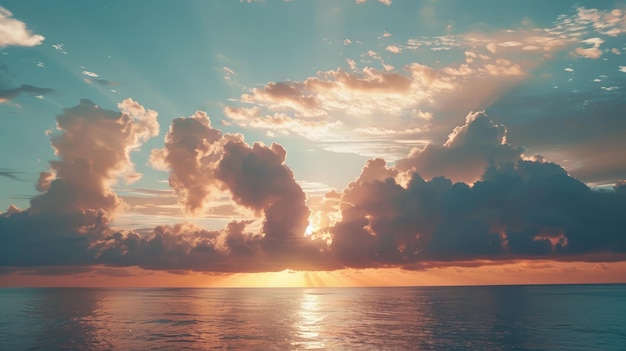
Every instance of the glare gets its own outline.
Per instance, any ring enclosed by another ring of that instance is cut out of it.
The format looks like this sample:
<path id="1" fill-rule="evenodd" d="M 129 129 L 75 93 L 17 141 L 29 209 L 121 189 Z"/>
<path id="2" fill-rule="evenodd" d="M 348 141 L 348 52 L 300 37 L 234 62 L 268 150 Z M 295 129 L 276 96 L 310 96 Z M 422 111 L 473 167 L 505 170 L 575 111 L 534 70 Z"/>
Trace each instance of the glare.
<path id="1" fill-rule="evenodd" d="M 306 228 L 305 231 L 305 236 L 311 236 L 313 234 L 314 230 L 313 226 L 311 225 L 313 224 L 309 224 Z"/>

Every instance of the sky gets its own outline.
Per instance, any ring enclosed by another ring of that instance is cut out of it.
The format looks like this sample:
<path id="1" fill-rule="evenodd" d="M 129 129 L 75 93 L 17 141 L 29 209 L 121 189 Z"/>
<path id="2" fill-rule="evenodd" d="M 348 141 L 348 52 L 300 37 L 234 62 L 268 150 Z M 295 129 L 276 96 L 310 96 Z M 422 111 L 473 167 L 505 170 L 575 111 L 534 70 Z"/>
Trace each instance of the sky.
<path id="1" fill-rule="evenodd" d="M 341 286 L 506 284 L 626 282 L 626 3 L 622 1 L 542 1 L 506 2 L 490 0 L 202 1 L 5 1 L 0 2 L 0 286 Z"/>

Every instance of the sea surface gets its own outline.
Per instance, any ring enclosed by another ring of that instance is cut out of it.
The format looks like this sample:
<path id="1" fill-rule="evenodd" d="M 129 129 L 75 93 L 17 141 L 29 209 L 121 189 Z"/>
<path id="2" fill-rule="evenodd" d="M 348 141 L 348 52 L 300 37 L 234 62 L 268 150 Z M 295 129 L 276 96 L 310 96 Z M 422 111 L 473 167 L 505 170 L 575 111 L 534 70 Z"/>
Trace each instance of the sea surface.
<path id="1" fill-rule="evenodd" d="M 561 285 L 556 286 L 423 287 L 415 288 L 341 288 L 175 289 L 9 288 L 0 289 L 0 350 L 344 350 L 626 350 L 626 285 Z"/>

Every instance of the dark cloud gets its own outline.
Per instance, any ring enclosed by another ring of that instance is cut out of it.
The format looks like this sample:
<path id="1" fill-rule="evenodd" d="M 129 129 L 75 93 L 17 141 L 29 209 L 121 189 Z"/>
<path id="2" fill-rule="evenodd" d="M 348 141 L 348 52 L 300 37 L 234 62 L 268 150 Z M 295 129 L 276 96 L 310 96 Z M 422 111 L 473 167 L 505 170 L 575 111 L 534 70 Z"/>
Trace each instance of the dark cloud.
<path id="1" fill-rule="evenodd" d="M 4 177 L 15 181 L 26 181 L 22 178 L 23 172 L 20 172 L 9 169 L 0 168 L 0 177 Z"/>
<path id="2" fill-rule="evenodd" d="M 94 83 L 104 87 L 110 87 L 115 86 L 119 84 L 118 82 L 111 81 L 104 79 L 97 78 L 91 77 L 93 78 L 84 78 L 84 81 L 89 84 L 90 84 Z"/>
<path id="3" fill-rule="evenodd" d="M 32 85 L 28 85 L 24 84 L 19 87 L 8 89 L 0 89 L 0 103 L 4 103 L 14 99 L 21 94 L 40 95 L 44 95 L 50 93 L 54 91 L 53 89 L 37 87 Z"/>
<path id="4" fill-rule="evenodd" d="M 228 224 L 225 229 L 212 231 L 197 227 L 188 223 L 155 227 L 151 233 L 144 235 L 132 232 L 113 232 L 92 243 L 91 249 L 97 263 L 115 266 L 138 266 L 142 268 L 168 271 L 185 270 L 220 272 L 253 272 L 276 271 L 289 269 L 337 268 L 329 262 L 324 262 L 324 258 L 319 251 L 320 246 L 315 243 L 304 243 L 279 250 L 274 246 L 268 247 L 268 243 L 275 246 L 274 241 L 256 233 L 246 232 L 246 227 L 251 221 L 236 221 Z"/>
<path id="5" fill-rule="evenodd" d="M 218 165 L 216 175 L 229 189 L 237 203 L 258 212 L 262 210 L 265 218 L 263 225 L 264 242 L 272 246 L 280 246 L 294 244 L 298 245 L 301 241 L 305 240 L 304 235 L 310 212 L 305 203 L 306 197 L 300 186 L 296 183 L 293 174 L 289 168 L 284 165 L 286 157 L 286 150 L 278 144 L 273 144 L 269 147 L 256 143 L 251 147 L 242 141 L 229 141 L 224 146 L 224 154 Z"/>
<path id="6" fill-rule="evenodd" d="M 66 213 L 44 213 L 32 214 L 27 211 L 10 210 L 0 215 L 0 265 L 18 267 L 53 266 L 66 266 L 95 264 L 94 255 L 89 245 L 98 238 L 105 228 L 105 222 L 102 213 L 98 211 Z"/>
<path id="7" fill-rule="evenodd" d="M 498 116 L 500 121 L 510 127 L 508 138 L 511 143 L 522 145 L 533 153 L 539 153 L 563 164 L 572 175 L 585 182 L 610 184 L 626 177 L 626 159 L 622 155 L 622 150 L 626 149 L 626 140 L 622 135 L 626 125 L 623 112 L 626 108 L 626 90 L 620 89 L 609 93 L 598 88 L 597 91 L 564 92 L 560 91 L 543 91 L 539 94 L 522 94 L 514 92 L 506 96 L 489 109 L 491 115 Z M 623 78 L 615 81 L 598 83 L 625 86 L 626 82 Z"/>
<path id="8" fill-rule="evenodd" d="M 369 260 L 371 265 L 411 265 L 421 261 L 507 260 L 521 258 L 579 259 L 585 255 L 600 256 L 606 253 L 617 255 L 626 254 L 626 237 L 622 234 L 626 221 L 620 214 L 626 210 L 626 198 L 621 191 L 595 191 L 570 176 L 556 164 L 519 160 L 513 163 L 488 168 L 483 179 L 470 186 L 464 183 L 453 184 L 448 178 L 436 177 L 427 182 L 415 172 L 405 189 L 392 178 L 365 182 L 344 191 L 343 200 L 351 204 L 344 208 L 342 221 L 330 229 L 333 234 L 333 252 L 349 266 L 361 266 Z"/>

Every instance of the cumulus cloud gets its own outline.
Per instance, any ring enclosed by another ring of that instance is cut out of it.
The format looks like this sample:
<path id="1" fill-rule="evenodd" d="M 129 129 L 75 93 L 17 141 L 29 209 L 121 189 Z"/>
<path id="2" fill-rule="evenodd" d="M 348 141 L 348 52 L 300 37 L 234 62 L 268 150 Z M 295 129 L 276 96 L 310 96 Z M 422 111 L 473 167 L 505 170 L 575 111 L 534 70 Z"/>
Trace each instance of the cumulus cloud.
<path id="1" fill-rule="evenodd" d="M 450 133 L 446 142 L 442 145 L 429 144 L 425 148 L 413 150 L 408 157 L 396 162 L 398 169 L 403 170 L 412 169 L 424 177 L 431 178 L 443 175 L 455 181 L 460 181 L 472 183 L 480 178 L 486 166 L 490 164 L 500 164 L 514 161 L 520 157 L 522 150 L 511 146 L 506 142 L 506 128 L 501 125 L 495 125 L 483 112 L 475 112 L 467 115 L 465 124 L 456 128 Z"/>
<path id="2" fill-rule="evenodd" d="M 130 152 L 138 147 L 151 137 L 158 135 L 159 129 L 156 112 L 145 108 L 131 99 L 127 99 L 118 104 L 119 112 L 102 109 L 88 100 L 81 100 L 78 106 L 66 109 L 56 117 L 58 133 L 51 136 L 51 143 L 58 160 L 50 161 L 50 172 L 41 172 L 37 187 L 44 192 L 31 200 L 30 213 L 68 213 L 92 211 L 111 215 L 122 205 L 121 201 L 109 187 L 121 177 L 128 179 L 137 179 L 137 174 L 130 159 Z"/>
<path id="3" fill-rule="evenodd" d="M 162 225 L 144 233 L 109 229 L 107 215 L 118 208 L 119 200 L 107 185 L 121 176 L 133 165 L 127 160 L 128 151 L 157 133 L 156 115 L 130 99 L 118 105 L 122 113 L 103 110 L 85 100 L 57 117 L 60 133 L 51 139 L 59 160 L 51 163 L 51 172 L 42 172 L 36 187 L 44 194 L 33 199 L 30 210 L 22 211 L 14 207 L 0 214 L 0 265 L 5 266 L 70 266 L 99 264 L 115 266 L 139 266 L 147 269 L 231 272 L 275 271 L 285 269 L 325 269 L 399 266 L 408 269 L 420 269 L 436 265 L 462 265 L 474 260 L 505 261 L 515 259 L 591 260 L 602 261 L 624 259 L 626 243 L 619 233 L 625 224 L 622 214 L 626 209 L 626 185 L 619 181 L 613 190 L 596 191 L 572 177 L 560 166 L 537 157 L 532 161 L 522 159 L 521 152 L 506 143 L 504 127 L 494 124 L 482 113 L 470 113 L 464 125 L 455 129 L 437 152 L 450 163 L 461 158 L 449 154 L 460 154 L 482 167 L 482 177 L 471 185 L 441 176 L 424 179 L 418 167 L 407 169 L 387 164 L 382 158 L 368 161 L 359 177 L 341 192 L 330 191 L 318 200 L 311 201 L 312 212 L 306 204 L 306 197 L 291 171 L 285 164 L 287 152 L 281 145 L 246 144 L 240 136 L 223 134 L 211 126 L 208 116 L 202 112 L 173 121 L 163 149 L 154 151 L 153 163 L 170 170 L 174 189 L 183 201 L 193 201 L 180 189 L 207 182 L 231 194 L 234 202 L 264 217 L 260 232 L 248 231 L 251 220 L 233 221 L 222 230 L 208 230 L 189 224 Z M 304 235 L 310 217 L 314 230 Z M 189 179 L 179 178 L 185 171 L 193 176 Z M 90 193 L 91 199 L 82 198 L 82 192 Z M 471 170 L 469 161 L 464 167 Z"/>
<path id="4" fill-rule="evenodd" d="M 224 154 L 217 167 L 216 175 L 227 187 L 232 194 L 234 201 L 241 205 L 256 211 L 263 211 L 264 216 L 263 231 L 265 243 L 270 247 L 288 245 L 299 245 L 308 224 L 309 210 L 305 203 L 306 197 L 300 186 L 296 182 L 293 174 L 289 168 L 284 165 L 287 153 L 283 147 L 274 143 L 269 147 L 256 143 L 251 147 L 240 140 L 230 140 L 224 146 Z"/>
<path id="5" fill-rule="evenodd" d="M 436 265 L 455 265 L 476 260 L 501 261 L 517 259 L 545 258 L 559 260 L 608 261 L 625 259 L 626 243 L 619 232 L 626 223 L 617 213 L 626 209 L 624 181 L 617 182 L 613 190 L 594 190 L 571 176 L 559 165 L 545 161 L 541 156 L 523 157 L 521 150 L 506 144 L 506 129 L 493 123 L 482 113 L 470 113 L 464 126 L 458 127 L 450 134 L 446 143 L 432 151 L 448 168 L 435 164 L 441 171 L 440 175 L 424 178 L 419 167 L 388 166 L 384 160 L 374 159 L 367 162 L 360 176 L 340 193 L 332 192 L 312 206 L 314 223 L 318 230 L 315 236 L 329 240 L 329 256 L 345 267 L 378 267 L 399 266 L 409 269 L 421 269 Z M 464 177 L 463 170 L 480 174 L 470 182 L 452 182 L 445 173 Z M 458 169 L 451 166 L 454 162 L 462 162 Z M 422 160 L 424 165 L 433 166 Z"/>
<path id="6" fill-rule="evenodd" d="M 165 145 L 163 149 L 153 150 L 150 159 L 152 165 L 159 169 L 170 170 L 169 183 L 176 193 L 180 203 L 188 213 L 197 213 L 205 209 L 212 195 L 217 195 L 220 185 L 215 178 L 215 170 L 223 152 L 223 140 L 221 131 L 211 127 L 210 119 L 206 113 L 200 111 L 188 118 L 178 118 L 173 120 L 165 139 Z M 240 138 L 237 136 L 231 135 L 226 138 Z"/>
<path id="7" fill-rule="evenodd" d="M 198 112 L 191 117 L 175 119 L 167 135 L 165 148 L 153 151 L 151 158 L 152 164 L 160 168 L 170 170 L 169 183 L 178 195 L 179 200 L 186 210 L 193 213 L 206 209 L 212 195 L 226 189 L 237 204 L 264 216 L 262 232 L 265 243 L 282 244 L 296 238 L 302 238 L 308 222 L 309 211 L 305 203 L 306 196 L 296 181 L 290 169 L 284 165 L 287 153 L 283 147 L 275 143 L 269 147 L 256 143 L 250 146 L 244 142 L 242 135 L 224 134 L 210 126 L 210 118 L 203 112 Z"/>
<path id="8" fill-rule="evenodd" d="M 27 28 L 25 23 L 14 18 L 12 13 L 8 10 L 0 6 L 0 48 L 11 46 L 23 46 L 30 47 L 39 45 L 43 42 L 45 38 L 38 34 L 34 34 L 29 30 Z"/>
<path id="9" fill-rule="evenodd" d="M 0 215 L 1 265 L 8 266 L 68 265 L 96 264 L 91 245 L 107 233 L 109 221 L 124 204 L 109 187 L 120 178 L 135 174 L 129 154 L 151 137 L 157 135 L 159 129 L 156 112 L 148 110 L 133 100 L 127 99 L 117 105 L 121 112 L 102 109 L 88 100 L 81 100 L 78 106 L 66 109 L 56 117 L 58 132 L 51 137 L 51 143 L 58 159 L 50 161 L 50 171 L 41 172 L 35 188 L 42 192 L 31 200 L 31 206 L 23 212 L 13 207 Z"/>
<path id="10" fill-rule="evenodd" d="M 519 160 L 514 162 L 486 168 L 482 179 L 470 186 L 465 183 L 454 183 L 444 176 L 425 181 L 418 173 L 411 173 L 409 182 L 403 187 L 390 173 L 379 178 L 356 181 L 341 194 L 341 219 L 328 229 L 332 236 L 331 254 L 345 266 L 360 267 L 401 266 L 408 269 L 418 269 L 435 261 L 441 264 L 481 259 L 494 261 L 527 258 L 549 258 L 559 260 L 600 260 L 625 259 L 626 245 L 618 230 L 626 223 L 615 215 L 626 208 L 626 198 L 617 191 L 595 191 L 568 175 L 566 171 L 556 164 Z"/>

